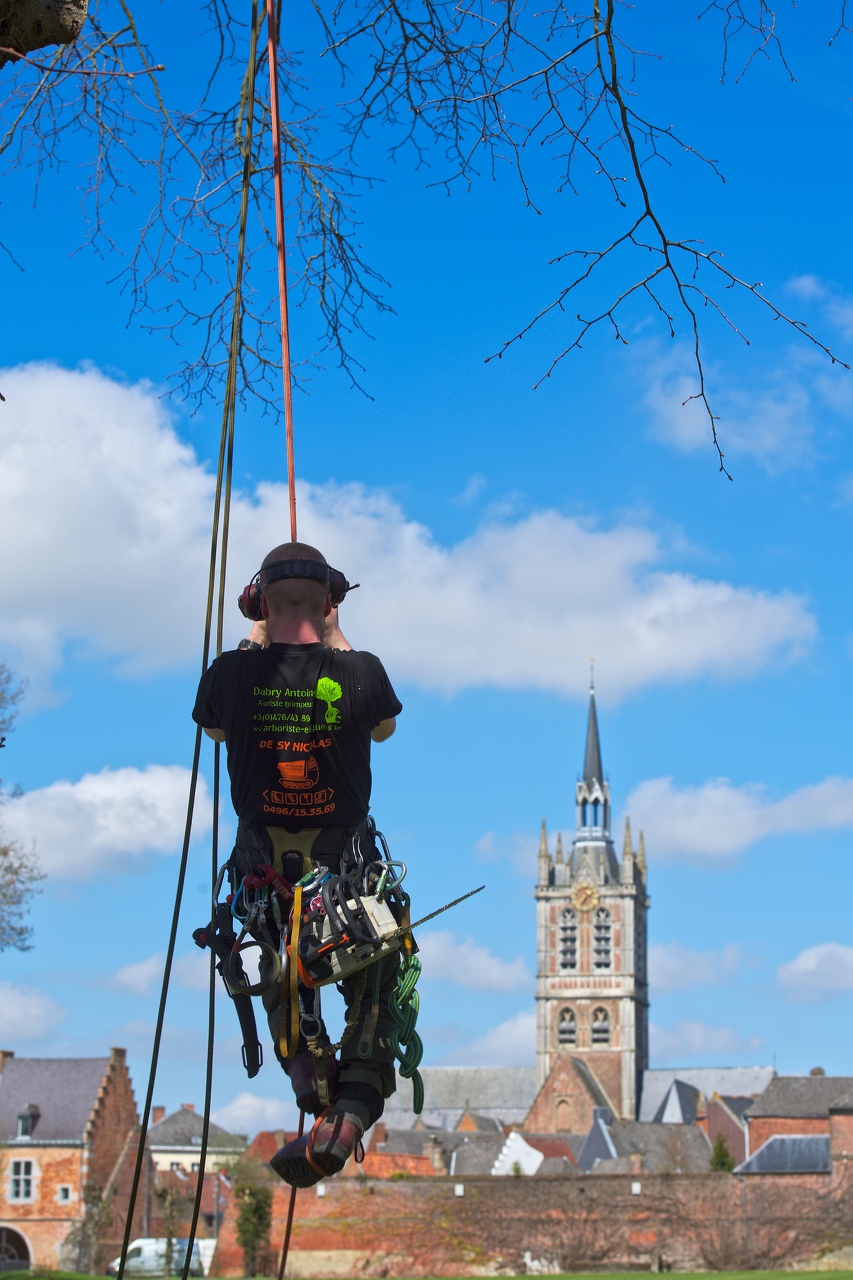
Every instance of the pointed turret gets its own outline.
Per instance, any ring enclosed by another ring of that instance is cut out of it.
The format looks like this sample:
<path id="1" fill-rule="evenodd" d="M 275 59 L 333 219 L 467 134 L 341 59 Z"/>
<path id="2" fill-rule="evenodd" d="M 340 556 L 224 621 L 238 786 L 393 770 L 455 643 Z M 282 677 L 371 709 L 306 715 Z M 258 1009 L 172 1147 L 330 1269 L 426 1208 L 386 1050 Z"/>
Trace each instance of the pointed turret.
<path id="1" fill-rule="evenodd" d="M 563 855 L 562 832 L 558 832 L 556 840 L 556 852 L 555 861 L 557 865 L 562 865 L 564 860 Z"/>
<path id="2" fill-rule="evenodd" d="M 603 774 L 595 697 L 594 688 L 590 687 L 590 694 L 583 774 L 583 780 L 590 788 L 596 780 L 600 785 L 603 781 Z"/>
<path id="3" fill-rule="evenodd" d="M 644 832 L 640 830 L 638 843 L 637 864 L 644 878 L 645 877 L 647 868 L 644 843 Z"/>
<path id="4" fill-rule="evenodd" d="M 549 882 L 552 863 L 548 848 L 546 821 L 543 817 L 542 823 L 538 859 L 538 880 L 540 885 L 547 885 Z"/>
<path id="5" fill-rule="evenodd" d="M 633 856 L 631 831 L 630 824 L 630 818 L 626 816 L 623 846 L 623 859 L 629 856 Z"/>
<path id="6" fill-rule="evenodd" d="M 609 785 L 603 775 L 600 744 L 594 688 L 591 683 L 584 759 L 583 776 L 576 786 L 577 834 L 576 840 L 587 834 L 593 834 L 609 839 L 610 807 L 610 794 Z"/>

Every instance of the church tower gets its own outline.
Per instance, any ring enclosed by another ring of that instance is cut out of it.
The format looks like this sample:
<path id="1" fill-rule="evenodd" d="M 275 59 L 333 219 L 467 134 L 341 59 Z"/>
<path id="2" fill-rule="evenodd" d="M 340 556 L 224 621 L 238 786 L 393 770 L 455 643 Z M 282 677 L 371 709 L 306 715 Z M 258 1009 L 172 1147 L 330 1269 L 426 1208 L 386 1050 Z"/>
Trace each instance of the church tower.
<path id="1" fill-rule="evenodd" d="M 543 819 L 536 891 L 538 947 L 537 982 L 537 1080 L 540 1092 L 527 1123 L 536 1118 L 540 1130 L 585 1131 L 592 1104 L 609 1106 L 617 1118 L 636 1119 L 639 1086 L 648 1058 L 647 909 L 645 852 L 642 831 L 634 851 L 628 819 L 620 858 L 611 839 L 611 794 L 603 771 L 594 691 L 591 687 L 582 779 L 576 785 L 576 834 L 565 855 L 559 833 L 552 853 Z"/>

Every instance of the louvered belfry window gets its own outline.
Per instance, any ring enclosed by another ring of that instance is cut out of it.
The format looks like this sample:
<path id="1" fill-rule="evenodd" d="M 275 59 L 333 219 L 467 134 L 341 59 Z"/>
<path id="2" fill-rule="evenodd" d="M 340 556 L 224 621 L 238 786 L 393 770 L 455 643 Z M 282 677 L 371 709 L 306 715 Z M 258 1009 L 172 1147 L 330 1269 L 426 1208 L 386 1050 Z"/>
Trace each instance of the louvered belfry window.
<path id="1" fill-rule="evenodd" d="M 603 1008 L 598 1008 L 594 1010 L 592 1020 L 591 1037 L 593 1045 L 602 1045 L 610 1043 L 610 1019 L 608 1011 Z"/>
<path id="2" fill-rule="evenodd" d="M 612 962 L 612 924 L 610 912 L 605 908 L 598 908 L 595 913 L 594 921 L 593 952 L 593 961 L 595 969 L 610 969 Z"/>
<path id="3" fill-rule="evenodd" d="M 560 1013 L 558 1025 L 558 1044 L 565 1046 L 571 1046 L 577 1044 L 577 1023 L 574 1011 L 568 1008 L 564 1008 Z"/>
<path id="4" fill-rule="evenodd" d="M 562 914 L 560 925 L 559 948 L 559 965 L 561 970 L 573 970 L 577 968 L 578 943 L 578 929 L 576 913 L 571 909 L 566 909 Z"/>

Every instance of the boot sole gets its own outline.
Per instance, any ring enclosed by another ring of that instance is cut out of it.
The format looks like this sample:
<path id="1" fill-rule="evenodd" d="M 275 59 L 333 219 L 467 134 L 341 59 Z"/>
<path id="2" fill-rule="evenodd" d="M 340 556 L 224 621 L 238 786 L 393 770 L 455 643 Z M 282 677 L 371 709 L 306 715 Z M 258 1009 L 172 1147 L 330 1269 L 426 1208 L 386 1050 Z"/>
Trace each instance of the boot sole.
<path id="1" fill-rule="evenodd" d="M 279 1177 L 288 1184 L 299 1189 L 311 1187 L 322 1180 L 323 1175 L 312 1167 L 308 1162 L 303 1152 L 286 1157 L 281 1150 L 270 1161 L 270 1166 Z"/>

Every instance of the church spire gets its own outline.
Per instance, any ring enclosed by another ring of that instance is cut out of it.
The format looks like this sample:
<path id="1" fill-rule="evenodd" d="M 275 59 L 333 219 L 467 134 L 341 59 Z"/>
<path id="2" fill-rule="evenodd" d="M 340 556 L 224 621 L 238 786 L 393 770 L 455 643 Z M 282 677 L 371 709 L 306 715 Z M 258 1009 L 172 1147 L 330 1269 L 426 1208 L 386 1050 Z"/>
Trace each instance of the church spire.
<path id="1" fill-rule="evenodd" d="M 631 831 L 630 824 L 630 820 L 628 816 L 626 816 L 623 849 L 623 859 L 627 856 L 633 856 Z"/>
<path id="2" fill-rule="evenodd" d="M 603 775 L 594 688 L 591 684 L 584 762 L 583 780 L 589 788 L 596 781 L 603 783 Z"/>

